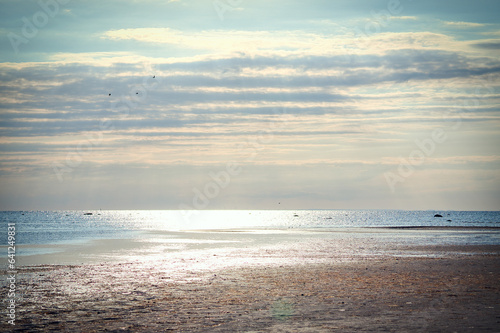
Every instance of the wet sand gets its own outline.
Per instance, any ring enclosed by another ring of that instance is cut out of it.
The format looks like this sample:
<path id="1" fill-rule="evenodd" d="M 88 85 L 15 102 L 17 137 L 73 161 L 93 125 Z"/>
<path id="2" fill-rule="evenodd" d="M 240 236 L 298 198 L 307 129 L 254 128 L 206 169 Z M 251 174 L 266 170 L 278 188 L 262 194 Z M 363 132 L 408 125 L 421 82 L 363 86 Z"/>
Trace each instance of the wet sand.
<path id="1" fill-rule="evenodd" d="M 141 260 L 117 261 L 76 265 L 42 265 L 25 267 L 17 271 L 19 298 L 16 326 L 10 326 L 3 317 L 0 331 L 57 331 L 90 332 L 114 331 L 125 332 L 183 331 L 188 332 L 404 332 L 498 332 L 500 327 L 500 245 L 419 245 L 402 242 L 386 245 L 348 237 L 331 239 L 315 239 L 299 244 L 229 248 L 218 251 L 215 247 L 168 256 L 146 256 Z M 6 299 L 6 289 L 2 288 L 2 300 Z"/>

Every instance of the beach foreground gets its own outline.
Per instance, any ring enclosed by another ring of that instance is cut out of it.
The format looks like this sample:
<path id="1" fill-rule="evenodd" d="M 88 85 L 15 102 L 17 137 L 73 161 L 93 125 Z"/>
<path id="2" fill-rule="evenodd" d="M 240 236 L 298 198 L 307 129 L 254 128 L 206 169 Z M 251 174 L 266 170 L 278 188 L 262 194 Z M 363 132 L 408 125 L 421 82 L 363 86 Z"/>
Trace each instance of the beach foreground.
<path id="1" fill-rule="evenodd" d="M 113 262 L 96 264 L 24 267 L 17 275 L 22 295 L 18 308 L 15 326 L 8 325 L 5 317 L 0 327 L 1 331 L 49 331 L 100 332 L 104 331 L 139 332 L 183 331 L 192 332 L 376 332 L 380 331 L 403 332 L 498 332 L 500 325 L 500 245 L 434 246 L 400 246 L 386 253 L 349 256 L 344 252 L 331 252 L 324 246 L 316 250 L 314 259 L 308 251 L 285 251 L 279 248 L 242 253 L 240 258 L 234 258 L 236 253 L 195 254 L 175 259 L 184 265 L 170 266 L 164 261 Z M 229 257 L 238 260 L 255 258 L 246 264 L 223 266 Z"/>

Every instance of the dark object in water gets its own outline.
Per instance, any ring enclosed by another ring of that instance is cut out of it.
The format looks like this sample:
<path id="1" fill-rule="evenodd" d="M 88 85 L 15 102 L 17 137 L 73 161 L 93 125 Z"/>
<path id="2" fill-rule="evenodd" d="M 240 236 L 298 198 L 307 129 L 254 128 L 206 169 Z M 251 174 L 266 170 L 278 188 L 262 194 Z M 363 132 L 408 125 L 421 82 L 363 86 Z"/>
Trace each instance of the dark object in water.
<path id="1" fill-rule="evenodd" d="M 451 222 L 453 221 L 449 219 L 446 221 Z"/>
<path id="2" fill-rule="evenodd" d="M 93 213 L 85 213 L 82 215 L 93 215 Z"/>
<path id="3" fill-rule="evenodd" d="M 294 214 L 294 217 L 298 217 L 298 215 L 296 214 Z"/>
<path id="4" fill-rule="evenodd" d="M 439 214 L 435 214 L 434 217 L 443 217 L 443 216 Z"/>

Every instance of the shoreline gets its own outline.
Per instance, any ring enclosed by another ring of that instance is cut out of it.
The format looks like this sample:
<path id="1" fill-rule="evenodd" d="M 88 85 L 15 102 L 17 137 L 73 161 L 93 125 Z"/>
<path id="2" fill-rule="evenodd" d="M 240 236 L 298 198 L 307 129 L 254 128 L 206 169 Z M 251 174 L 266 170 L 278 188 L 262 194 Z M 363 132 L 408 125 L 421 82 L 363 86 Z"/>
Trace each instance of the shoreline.
<path id="1" fill-rule="evenodd" d="M 399 240 L 406 242 L 410 245 L 472 245 L 491 245 L 500 244 L 500 227 L 426 227 L 403 226 L 399 227 L 368 227 L 346 228 L 309 228 L 305 229 L 291 228 L 244 228 L 173 231 L 161 230 L 144 230 L 135 233 L 135 237 L 129 238 L 102 238 L 63 244 L 39 244 L 17 245 L 18 250 L 16 264 L 20 266 L 28 266 L 56 264 L 78 265 L 82 264 L 108 262 L 125 262 L 131 260 L 127 257 L 136 257 L 142 254 L 144 258 L 154 257 L 171 256 L 178 252 L 198 250 L 215 251 L 221 248 L 243 249 L 264 247 L 276 244 L 317 243 L 339 242 L 354 250 L 356 246 L 367 247 L 365 243 L 371 243 L 368 247 L 376 251 L 382 251 L 388 244 L 396 246 Z M 22 253 L 23 247 L 28 251 L 35 254 L 26 255 Z M 342 249 L 332 249 L 337 252 Z"/>
<path id="2" fill-rule="evenodd" d="M 263 230 L 227 231 L 150 232 L 137 239 L 103 239 L 75 246 L 63 253 L 32 257 L 34 265 L 19 266 L 16 275 L 16 326 L 7 325 L 7 316 L 1 319 L 0 330 L 41 332 L 49 330 L 83 332 L 117 331 L 124 332 L 178 331 L 201 332 L 368 332 L 387 331 L 494 332 L 500 323 L 500 247 L 497 230 L 450 230 L 376 229 L 358 229 L 339 232 L 292 230 Z M 0 294 L 3 307 L 8 306 L 6 279 L 2 279 Z M 71 263 L 62 266 L 65 257 Z M 73 264 L 82 259 L 84 264 Z"/>
<path id="3" fill-rule="evenodd" d="M 112 330 L 123 332 L 174 331 L 207 332 L 327 332 L 391 331 L 493 332 L 497 330 L 500 319 L 500 245 L 487 246 L 471 245 L 472 254 L 462 255 L 464 248 L 457 246 L 446 246 L 446 256 L 434 257 L 398 257 L 386 253 L 380 256 L 347 256 L 338 253 L 330 262 L 308 261 L 290 262 L 290 252 L 278 262 L 234 266 L 214 265 L 200 269 L 193 262 L 176 269 L 167 262 L 149 263 L 142 262 L 89 264 L 77 266 L 37 266 L 20 269 L 18 276 L 23 295 L 19 303 L 18 319 L 14 327 L 7 326 L 3 319 L 0 328 L 32 331 L 63 330 L 79 332 L 93 332 Z M 436 247 L 420 247 L 419 251 L 429 254 L 436 254 Z M 409 250 L 401 245 L 397 250 L 403 255 Z M 214 261 L 225 261 L 228 257 L 216 255 Z M 263 259 L 265 254 L 256 254 L 257 259 Z M 302 259 L 309 257 L 311 253 L 303 253 Z"/>
<path id="4" fill-rule="evenodd" d="M 30 266 L 54 264 L 76 265 L 107 262 L 128 262 L 131 258 L 141 256 L 148 259 L 154 257 L 170 256 L 187 251 L 217 251 L 221 249 L 243 249 L 268 247 L 277 244 L 295 244 L 320 243 L 335 252 L 343 250 L 331 247 L 331 242 L 339 242 L 355 252 L 357 246 L 379 252 L 384 251 L 389 245 L 397 247 L 400 240 L 408 245 L 493 245 L 500 244 L 500 227 L 428 227 L 402 226 L 396 227 L 320 228 L 246 228 L 187 230 L 183 231 L 145 230 L 138 232 L 131 238 L 102 238 L 63 244 L 39 244 L 17 245 L 17 266 Z M 30 254 L 23 254 L 23 250 L 28 250 Z M 1 246 L 6 250 L 7 246 Z"/>

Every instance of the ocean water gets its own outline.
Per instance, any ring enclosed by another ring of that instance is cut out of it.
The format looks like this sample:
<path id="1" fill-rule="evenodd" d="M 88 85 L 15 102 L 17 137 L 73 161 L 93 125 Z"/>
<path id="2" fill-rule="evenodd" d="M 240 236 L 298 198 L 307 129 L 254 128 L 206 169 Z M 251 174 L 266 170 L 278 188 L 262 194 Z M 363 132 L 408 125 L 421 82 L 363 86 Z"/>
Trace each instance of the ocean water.
<path id="1" fill-rule="evenodd" d="M 8 239 L 7 224 L 15 225 L 16 232 L 15 241 L 18 256 L 40 254 L 61 251 L 65 245 L 81 244 L 100 239 L 114 240 L 147 237 L 156 233 L 220 229 L 225 230 L 236 229 L 271 230 L 318 231 L 366 228 L 389 227 L 500 227 L 500 211 L 412 211 L 390 210 L 277 210 L 271 211 L 267 210 L 175 211 L 122 211 L 10 211 L 0 212 L 1 233 L 0 238 L 2 251 L 6 252 Z M 495 243 L 498 239 L 496 234 L 475 241 L 477 242 Z M 439 213 L 442 217 L 433 217 Z"/>

